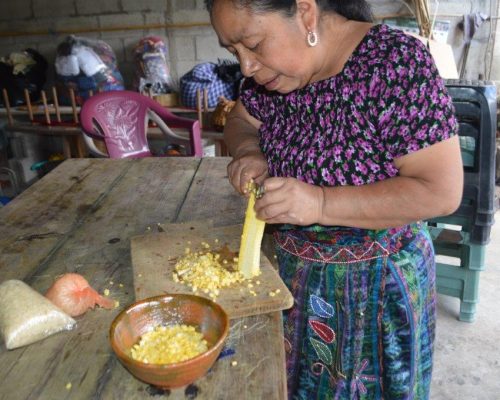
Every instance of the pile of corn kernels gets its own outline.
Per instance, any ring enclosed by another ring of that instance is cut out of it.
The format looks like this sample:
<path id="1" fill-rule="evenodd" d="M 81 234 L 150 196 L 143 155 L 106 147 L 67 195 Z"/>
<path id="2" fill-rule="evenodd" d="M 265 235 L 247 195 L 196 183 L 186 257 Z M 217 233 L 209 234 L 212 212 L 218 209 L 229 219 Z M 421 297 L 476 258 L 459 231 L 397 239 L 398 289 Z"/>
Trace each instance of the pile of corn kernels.
<path id="1" fill-rule="evenodd" d="M 138 343 L 131 347 L 131 355 L 133 359 L 146 363 L 155 364 L 169 364 L 184 361 L 192 358 L 208 350 L 208 345 L 202 334 L 196 331 L 194 326 L 179 324 L 169 326 L 157 326 L 151 331 L 144 334 L 140 339 Z"/>
<path id="2" fill-rule="evenodd" d="M 239 271 L 231 271 L 228 267 L 228 260 L 221 260 L 221 255 L 216 252 L 209 251 L 210 246 L 206 243 L 201 243 L 205 250 L 196 252 L 191 252 L 190 248 L 186 248 L 186 254 L 178 260 L 175 266 L 173 274 L 173 280 L 188 285 L 194 293 L 200 290 L 214 300 L 219 295 L 220 289 L 245 281 L 245 279 Z M 232 261 L 237 263 L 237 257 Z"/>

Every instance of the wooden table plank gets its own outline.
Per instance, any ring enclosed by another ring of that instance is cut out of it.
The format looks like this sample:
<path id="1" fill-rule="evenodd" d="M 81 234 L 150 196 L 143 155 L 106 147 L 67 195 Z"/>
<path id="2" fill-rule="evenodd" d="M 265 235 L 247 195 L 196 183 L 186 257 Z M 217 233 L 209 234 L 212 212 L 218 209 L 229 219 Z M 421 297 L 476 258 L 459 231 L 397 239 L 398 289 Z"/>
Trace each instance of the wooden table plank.
<path id="1" fill-rule="evenodd" d="M 44 265 L 37 268 L 28 281 L 37 290 L 44 293 L 56 276 L 68 271 L 80 272 L 101 293 L 106 286 L 110 288 L 113 298 L 118 299 L 123 306 L 134 301 L 130 256 L 129 237 L 145 232 L 148 226 L 175 218 L 190 185 L 194 173 L 200 161 L 192 159 L 170 159 L 163 162 L 153 159 L 111 161 L 111 164 L 121 165 L 121 177 L 103 185 L 100 195 L 92 190 L 79 190 L 80 199 L 73 199 L 74 203 L 85 210 L 78 218 L 73 218 L 64 226 L 66 233 L 60 240 L 64 245 L 54 244 L 52 248 L 47 247 Z M 49 337 L 44 341 L 13 351 L 0 350 L 0 364 L 13 367 L 0 370 L 0 381 L 8 384 L 2 386 L 2 392 L 15 388 L 20 398 L 57 398 L 61 394 L 60 385 L 78 380 L 79 384 L 75 389 L 82 398 L 91 398 L 96 389 L 96 382 L 102 380 L 109 363 L 114 363 L 114 358 L 108 343 L 107 333 L 112 320 L 120 309 L 111 311 L 97 310 L 78 318 L 78 329 Z M 36 192 L 51 192 L 48 187 L 68 177 L 51 173 L 41 181 Z M 87 176 L 87 170 L 81 169 L 79 175 L 72 175 L 80 180 Z M 19 202 L 12 205 L 17 210 L 26 204 Z M 103 160 L 92 160 L 92 164 L 110 163 Z M 18 377 L 23 377 L 23 385 L 18 388 Z M 5 280 L 4 271 L 0 268 L 1 280 Z M 99 171 L 98 176 L 105 176 L 107 171 Z M 112 287 L 108 284 L 112 280 L 117 283 Z M 21 271 L 29 268 L 19 265 Z M 123 283 L 124 288 L 119 288 L 118 283 Z M 64 207 L 58 207 L 65 213 Z M 63 219 L 55 215 L 56 220 Z"/>
<path id="2" fill-rule="evenodd" d="M 196 175 L 191 189 L 184 203 L 176 222 L 182 222 L 192 220 L 207 218 L 211 218 L 215 226 L 220 226 L 240 224 L 243 222 L 245 209 L 245 199 L 234 190 L 227 179 L 227 165 L 231 159 L 227 157 L 216 157 L 214 158 L 204 158 Z"/>
<path id="3" fill-rule="evenodd" d="M 143 399 L 162 394 L 170 400 L 192 399 L 205 400 L 232 399 L 251 400 L 260 399 L 271 400 L 278 399 L 282 400 L 286 398 L 286 382 L 283 378 L 284 364 L 284 352 L 282 343 L 283 337 L 281 313 L 268 314 L 245 318 L 232 322 L 227 347 L 236 350 L 234 355 L 219 359 L 206 376 L 189 386 L 164 392 L 158 390 L 135 379 L 130 379 L 130 374 L 120 365 L 114 370 L 110 380 L 103 391 L 99 393 L 100 398 L 122 400 L 125 393 L 128 400 Z M 237 361 L 237 365 L 233 366 L 232 361 Z"/>
<path id="4" fill-rule="evenodd" d="M 179 158 L 137 160 L 73 160 L 65 163 L 1 211 L 0 218 L 8 223 L 0 228 L 2 249 L 5 245 L 10 251 L 0 251 L 0 281 L 12 278 L 24 278 L 37 290 L 43 293 L 56 276 L 67 271 L 79 271 L 100 293 L 108 287 L 112 297 L 120 301 L 120 307 L 110 311 L 97 309 L 77 318 L 77 329 L 54 335 L 42 341 L 23 348 L 8 351 L 0 346 L 0 399 L 5 398 L 34 399 L 76 398 L 119 399 L 149 398 L 156 393 L 155 389 L 133 378 L 116 359 L 108 343 L 108 331 L 111 321 L 122 308 L 134 301 L 129 238 L 147 231 L 148 226 L 154 228 L 158 222 L 172 222 L 197 218 L 214 218 L 221 226 L 241 219 L 244 200 L 229 187 L 225 175 L 226 160 L 204 160 Z M 280 312 L 233 321 L 228 346 L 235 351 L 234 355 L 219 360 L 209 374 L 196 382 L 189 390 L 198 391 L 198 399 L 239 398 L 284 399 L 285 393 L 283 336 Z M 58 232 L 55 236 L 46 236 L 42 239 L 18 240 L 32 232 L 38 235 L 49 232 Z M 185 398 L 185 389 L 171 391 L 170 399 Z M 40 253 L 34 260 L 28 259 L 24 254 L 31 254 Z M 17 258 L 12 255 L 12 248 L 19 245 Z M 68 382 L 72 384 L 71 391 L 64 388 Z M 201 203 L 189 213 L 193 203 Z M 234 368 L 230 363 L 234 360 L 239 362 Z"/>
<path id="5" fill-rule="evenodd" d="M 82 220 L 93 206 L 125 172 L 133 164 L 108 162 L 108 160 L 97 161 L 83 160 L 69 160 L 51 172 L 50 178 L 45 177 L 18 196 L 6 207 L 0 208 L 0 270 L 2 279 L 18 278 L 27 279 L 51 252 Z"/>

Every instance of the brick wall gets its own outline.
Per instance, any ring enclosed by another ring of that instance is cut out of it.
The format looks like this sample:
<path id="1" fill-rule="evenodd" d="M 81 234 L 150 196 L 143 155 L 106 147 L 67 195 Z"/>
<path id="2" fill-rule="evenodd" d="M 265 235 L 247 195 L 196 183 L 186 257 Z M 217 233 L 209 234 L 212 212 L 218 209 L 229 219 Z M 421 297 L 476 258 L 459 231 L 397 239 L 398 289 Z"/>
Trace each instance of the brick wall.
<path id="1" fill-rule="evenodd" d="M 218 46 L 217 38 L 209 24 L 209 19 L 202 0 L 0 0 L 0 56 L 29 47 L 35 48 L 45 56 L 52 67 L 54 61 L 56 46 L 68 34 L 63 31 L 71 31 L 83 37 L 102 39 L 112 46 L 117 56 L 120 70 L 124 76 L 127 86 L 132 82 L 134 67 L 132 57 L 132 49 L 141 37 L 150 34 L 154 34 L 164 37 L 170 49 L 169 61 L 175 81 L 196 64 L 203 61 L 215 61 L 219 58 L 231 58 L 228 52 Z M 440 0 L 438 13 L 451 15 L 454 30 L 448 42 L 454 46 L 455 58 L 458 63 L 463 51 L 461 43 L 461 32 L 455 29 L 462 13 L 471 12 L 483 12 L 490 15 L 490 4 L 494 4 L 494 10 L 498 11 L 498 0 L 467 0 Z M 471 63 L 467 70 L 469 78 L 474 79 L 484 70 L 484 53 L 487 40 L 490 34 L 488 22 L 477 33 L 469 55 L 470 59 L 479 61 Z M 408 12 L 402 1 L 370 0 L 377 16 Z M 492 79 L 500 81 L 500 33 L 493 32 L 497 39 L 493 54 Z M 129 29 L 112 31 L 117 27 L 128 27 Z M 49 82 L 53 76 L 53 67 L 49 72 Z M 34 32 L 30 35 L 22 34 L 24 32 Z M 144 27 L 137 29 L 129 28 Z"/>

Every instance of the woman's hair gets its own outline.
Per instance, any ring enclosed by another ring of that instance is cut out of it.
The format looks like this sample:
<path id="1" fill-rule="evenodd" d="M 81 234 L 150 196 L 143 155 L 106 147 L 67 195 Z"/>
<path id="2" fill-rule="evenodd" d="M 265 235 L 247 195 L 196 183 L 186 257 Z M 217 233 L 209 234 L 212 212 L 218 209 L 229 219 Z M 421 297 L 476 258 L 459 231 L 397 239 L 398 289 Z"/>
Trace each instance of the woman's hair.
<path id="1" fill-rule="evenodd" d="M 315 0 L 322 12 L 334 12 L 348 19 L 353 20 L 367 22 L 371 22 L 373 18 L 370 7 L 366 0 Z M 237 6 L 250 8 L 253 11 L 258 13 L 273 12 L 280 12 L 287 16 L 291 16 L 295 14 L 296 10 L 296 0 L 230 0 Z M 211 13 L 215 0 L 205 0 L 206 7 Z"/>

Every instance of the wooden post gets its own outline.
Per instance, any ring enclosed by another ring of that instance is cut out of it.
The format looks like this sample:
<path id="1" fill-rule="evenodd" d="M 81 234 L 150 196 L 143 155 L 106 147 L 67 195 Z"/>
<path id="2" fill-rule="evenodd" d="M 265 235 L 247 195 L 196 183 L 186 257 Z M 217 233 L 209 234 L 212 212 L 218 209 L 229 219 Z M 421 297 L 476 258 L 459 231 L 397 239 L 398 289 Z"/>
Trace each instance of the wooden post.
<path id="1" fill-rule="evenodd" d="M 57 90 L 55 86 L 53 86 L 52 89 L 52 93 L 55 110 L 57 122 L 61 123 L 61 115 L 58 101 Z"/>
<path id="2" fill-rule="evenodd" d="M 209 127 L 208 108 L 208 89 L 206 88 L 204 88 L 203 95 L 203 105 L 204 103 L 203 111 L 204 125 L 207 129 Z"/>
<path id="3" fill-rule="evenodd" d="M 24 92 L 26 104 L 30 121 L 33 122 L 34 117 L 33 116 L 33 112 L 30 97 L 29 91 L 26 89 L 24 89 Z"/>
<path id="4" fill-rule="evenodd" d="M 78 124 L 79 122 L 77 110 L 76 106 L 76 102 L 74 90 L 71 87 L 69 90 L 71 103 L 73 115 L 73 119 L 74 123 Z"/>
<path id="5" fill-rule="evenodd" d="M 6 109 L 8 120 L 9 127 L 13 125 L 13 117 L 11 112 L 10 103 L 7 90 L 4 87 L 3 92 L 3 96 L 4 104 Z"/>
<path id="6" fill-rule="evenodd" d="M 200 89 L 197 89 L 196 96 L 196 106 L 198 119 L 200 127 L 200 129 L 203 129 L 203 119 L 201 101 L 201 96 Z"/>
<path id="7" fill-rule="evenodd" d="M 49 125 L 51 124 L 51 120 L 49 111 L 48 107 L 46 94 L 44 90 L 42 90 L 41 93 L 42 100 L 44 111 L 46 123 Z"/>

